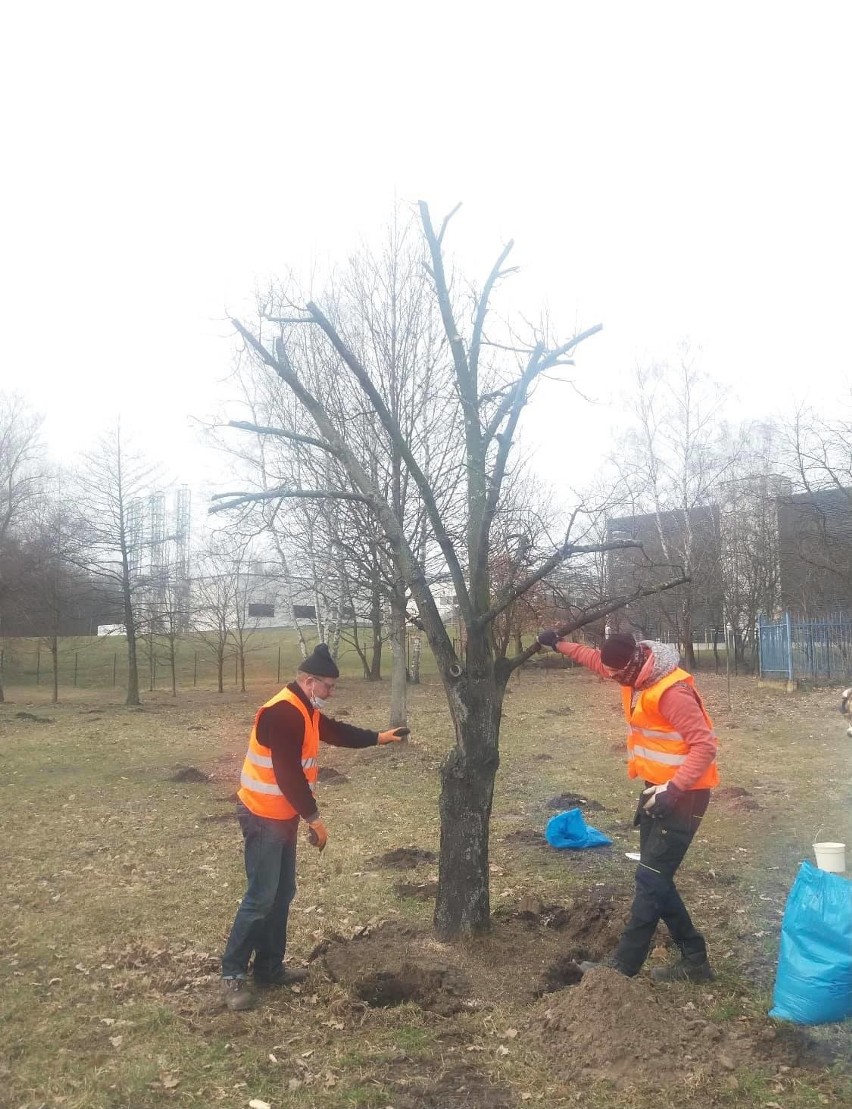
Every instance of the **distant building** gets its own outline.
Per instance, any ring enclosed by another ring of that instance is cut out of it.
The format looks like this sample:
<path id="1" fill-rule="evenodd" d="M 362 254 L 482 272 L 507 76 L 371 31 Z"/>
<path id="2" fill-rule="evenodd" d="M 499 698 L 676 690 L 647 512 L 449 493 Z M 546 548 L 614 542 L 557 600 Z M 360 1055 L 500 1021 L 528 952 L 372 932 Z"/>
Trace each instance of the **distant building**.
<path id="1" fill-rule="evenodd" d="M 785 496 L 777 499 L 781 608 L 810 617 L 852 611 L 852 489 L 837 488 Z"/>
<path id="2" fill-rule="evenodd" d="M 613 549 L 607 553 L 607 593 L 611 596 L 630 595 L 640 588 L 662 584 L 683 576 L 692 578 L 688 584 L 631 602 L 628 607 L 609 618 L 613 627 L 627 627 L 644 636 L 669 638 L 681 641 L 688 637 L 701 640 L 723 625 L 723 596 L 721 566 L 720 514 L 717 506 L 701 506 L 688 511 L 677 510 L 609 519 L 607 526 L 607 541 L 634 540 L 642 545 L 638 548 Z"/>

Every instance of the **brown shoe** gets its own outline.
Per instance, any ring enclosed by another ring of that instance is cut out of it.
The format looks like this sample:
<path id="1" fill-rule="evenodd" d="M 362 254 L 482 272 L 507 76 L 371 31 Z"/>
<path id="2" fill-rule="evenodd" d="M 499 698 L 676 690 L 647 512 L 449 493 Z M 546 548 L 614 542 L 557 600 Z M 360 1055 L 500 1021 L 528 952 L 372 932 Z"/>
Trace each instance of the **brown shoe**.
<path id="1" fill-rule="evenodd" d="M 263 986 L 285 986 L 299 983 L 307 979 L 310 971 L 306 968 L 286 968 L 282 966 L 270 975 L 262 975 L 255 973 L 254 978 L 257 984 Z"/>
<path id="2" fill-rule="evenodd" d="M 225 1004 L 229 1011 L 242 1011 L 252 1009 L 255 1004 L 255 998 L 245 979 L 229 977 L 222 980 L 222 992 Z"/>

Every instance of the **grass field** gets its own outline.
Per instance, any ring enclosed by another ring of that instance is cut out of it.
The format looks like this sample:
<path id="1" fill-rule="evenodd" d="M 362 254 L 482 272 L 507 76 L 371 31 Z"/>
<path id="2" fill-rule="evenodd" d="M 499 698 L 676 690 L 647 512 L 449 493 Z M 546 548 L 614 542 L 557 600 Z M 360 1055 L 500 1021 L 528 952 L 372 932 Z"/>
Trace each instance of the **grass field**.
<path id="1" fill-rule="evenodd" d="M 126 641 L 124 636 L 67 636 L 60 639 L 58 652 L 60 699 L 73 690 L 105 691 L 126 689 L 127 675 Z M 294 669 L 300 656 L 296 631 L 289 629 L 260 629 L 247 633 L 245 653 L 247 682 L 257 685 L 277 681 L 279 674 L 284 682 Z M 48 642 L 37 638 L 7 638 L 0 641 L 6 683 L 21 690 L 49 691 L 52 684 L 52 664 Z M 216 657 L 200 635 L 188 634 L 178 640 L 176 648 L 176 683 L 179 691 L 215 689 L 217 682 Z M 141 636 L 138 641 L 140 689 L 171 690 L 171 673 L 168 646 L 165 641 Z M 343 674 L 358 677 L 363 673 L 358 653 L 344 642 L 337 656 Z M 233 647 L 227 647 L 224 669 L 224 685 L 229 691 L 239 686 L 239 666 Z M 425 675 L 435 674 L 431 652 L 423 651 L 422 666 Z M 306 628 L 303 633 L 310 647 L 316 642 L 316 629 Z M 383 663 L 389 674 L 391 662 L 390 648 L 388 644 L 384 650 Z"/>
<path id="2" fill-rule="evenodd" d="M 698 923 L 705 928 L 720 979 L 708 987 L 651 987 L 644 975 L 616 1002 L 590 1009 L 582 1025 L 569 1021 L 571 998 L 594 1001 L 585 984 L 536 998 L 537 976 L 583 942 L 593 953 L 629 896 L 635 791 L 624 775 L 617 690 L 580 671 L 526 671 L 513 679 L 507 699 L 492 835 L 494 937 L 458 950 L 429 940 L 440 758 L 452 739 L 441 689 L 429 681 L 411 691 L 412 740 L 403 747 L 355 752 L 323 749 L 323 762 L 347 779 L 319 787 L 331 838 L 323 856 L 300 847 L 299 891 L 291 916 L 290 957 L 299 964 L 328 939 L 301 991 L 266 992 L 250 1014 L 228 1014 L 218 1000 L 217 961 L 243 889 L 241 842 L 231 800 L 253 710 L 274 688 L 256 682 L 248 695 L 191 690 L 176 699 L 155 692 L 139 710 L 123 707 L 120 692 L 68 692 L 61 706 L 47 704 L 46 691 L 11 686 L 0 712 L 3 841 L 0 976 L 0 1105 L 16 1108 L 141 1109 L 161 1105 L 246 1107 L 257 1098 L 277 1109 L 445 1109 L 581 1105 L 587 1109 L 649 1109 L 660 1104 L 792 1108 L 851 1105 L 849 1024 L 799 1032 L 767 1020 L 783 901 L 815 837 L 851 841 L 850 749 L 831 690 L 787 695 L 744 678 L 734 683 L 731 713 L 723 679 L 701 679 L 721 736 L 723 785 L 686 860 L 679 886 Z M 443 1011 L 420 992 L 401 1004 L 385 1004 L 351 976 L 370 951 L 413 964 L 430 957 L 468 979 L 466 1001 Z M 550 798 L 573 792 L 604 807 L 586 818 L 615 839 L 613 850 L 564 854 L 540 844 Z M 681 1047 L 659 1054 L 657 1070 L 623 1068 L 617 1059 L 624 1036 L 648 1019 L 642 1036 L 662 1038 L 670 1022 L 696 1028 L 719 1045 L 710 1069 Z M 332 710 L 377 729 L 386 723 L 387 687 L 344 676 Z M 389 853 L 409 847 L 409 869 L 390 868 Z"/>

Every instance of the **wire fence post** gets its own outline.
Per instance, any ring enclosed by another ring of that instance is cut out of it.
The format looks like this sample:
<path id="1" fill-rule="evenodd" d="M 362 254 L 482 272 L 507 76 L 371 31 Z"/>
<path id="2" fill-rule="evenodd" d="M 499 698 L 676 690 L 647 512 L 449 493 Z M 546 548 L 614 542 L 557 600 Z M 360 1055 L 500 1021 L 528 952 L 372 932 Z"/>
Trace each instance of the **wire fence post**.
<path id="1" fill-rule="evenodd" d="M 789 610 L 786 610 L 785 616 L 787 643 L 787 658 L 788 680 L 792 682 L 793 678 L 793 649 L 792 622 Z"/>
<path id="2" fill-rule="evenodd" d="M 75 689 L 77 685 L 78 669 L 78 651 L 75 651 L 74 670 L 73 685 Z"/>

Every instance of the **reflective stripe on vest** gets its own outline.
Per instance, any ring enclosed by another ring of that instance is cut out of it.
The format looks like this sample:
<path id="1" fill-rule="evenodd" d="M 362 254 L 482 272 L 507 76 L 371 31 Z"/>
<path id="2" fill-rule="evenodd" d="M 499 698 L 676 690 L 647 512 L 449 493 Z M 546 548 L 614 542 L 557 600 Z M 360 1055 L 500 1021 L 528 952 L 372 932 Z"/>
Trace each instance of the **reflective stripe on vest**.
<path id="1" fill-rule="evenodd" d="M 282 701 L 292 704 L 301 714 L 304 724 L 301 757 L 302 770 L 308 785 L 313 793 L 318 773 L 319 725 L 320 714 L 309 710 L 298 696 L 285 688 L 258 709 L 251 732 L 247 751 L 241 772 L 238 796 L 250 811 L 259 816 L 271 819 L 291 819 L 299 815 L 277 785 L 270 749 L 260 744 L 257 739 L 257 726 L 261 716 L 265 710 Z"/>
<path id="2" fill-rule="evenodd" d="M 634 689 L 623 687 L 623 703 L 628 730 L 627 744 L 629 754 L 628 773 L 631 778 L 641 778 L 654 784 L 663 784 L 673 778 L 678 768 L 686 762 L 690 750 L 681 733 L 672 728 L 660 712 L 659 703 L 664 692 L 679 682 L 687 683 L 693 690 L 709 730 L 713 733 L 713 724 L 700 696 L 695 690 L 692 676 L 678 668 L 638 694 L 633 705 Z M 719 783 L 715 758 L 691 788 L 713 788 Z"/>

